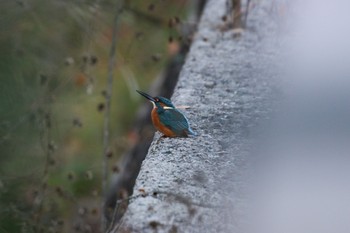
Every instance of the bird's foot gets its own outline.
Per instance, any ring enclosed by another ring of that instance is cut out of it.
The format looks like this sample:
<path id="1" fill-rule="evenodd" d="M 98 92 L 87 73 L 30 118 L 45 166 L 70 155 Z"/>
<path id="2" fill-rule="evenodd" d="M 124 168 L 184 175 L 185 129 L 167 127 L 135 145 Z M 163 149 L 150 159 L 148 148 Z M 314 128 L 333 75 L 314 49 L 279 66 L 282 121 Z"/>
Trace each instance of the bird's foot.
<path id="1" fill-rule="evenodd" d="M 157 146 L 159 144 L 160 140 L 166 138 L 168 136 L 163 135 L 161 136 L 160 136 L 156 142 Z"/>

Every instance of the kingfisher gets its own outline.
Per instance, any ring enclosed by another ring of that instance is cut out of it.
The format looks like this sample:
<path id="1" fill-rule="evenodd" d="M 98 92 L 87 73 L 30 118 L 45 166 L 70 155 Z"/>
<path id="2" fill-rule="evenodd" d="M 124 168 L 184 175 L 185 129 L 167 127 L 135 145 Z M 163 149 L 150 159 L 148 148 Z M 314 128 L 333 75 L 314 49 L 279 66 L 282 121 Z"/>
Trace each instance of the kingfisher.
<path id="1" fill-rule="evenodd" d="M 187 137 L 190 135 L 196 135 L 196 133 L 191 129 L 188 121 L 186 117 L 174 106 L 170 100 L 164 97 L 156 96 L 158 97 L 153 97 L 141 91 L 136 90 L 139 94 L 146 98 L 153 104 L 153 108 L 151 114 L 152 121 L 155 128 L 162 133 L 167 137 Z"/>

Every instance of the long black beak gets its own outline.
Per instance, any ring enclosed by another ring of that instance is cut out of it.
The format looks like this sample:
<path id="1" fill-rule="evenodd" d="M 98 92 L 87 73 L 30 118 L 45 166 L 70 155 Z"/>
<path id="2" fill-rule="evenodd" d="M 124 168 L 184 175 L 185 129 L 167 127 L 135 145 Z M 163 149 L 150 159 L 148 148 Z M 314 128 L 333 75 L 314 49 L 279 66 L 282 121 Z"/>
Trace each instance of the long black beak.
<path id="1" fill-rule="evenodd" d="M 142 92 L 143 91 L 136 90 L 139 94 L 143 96 L 149 100 L 153 102 L 155 102 L 155 99 L 151 96 L 146 93 Z"/>

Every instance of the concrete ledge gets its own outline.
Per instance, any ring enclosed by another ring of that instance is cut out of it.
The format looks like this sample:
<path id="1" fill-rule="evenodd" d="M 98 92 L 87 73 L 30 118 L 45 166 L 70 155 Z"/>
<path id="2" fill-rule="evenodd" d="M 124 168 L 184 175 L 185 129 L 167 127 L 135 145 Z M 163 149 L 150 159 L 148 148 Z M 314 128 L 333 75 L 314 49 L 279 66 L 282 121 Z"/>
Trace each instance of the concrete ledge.
<path id="1" fill-rule="evenodd" d="M 269 110 L 266 103 L 271 93 L 272 85 L 270 68 L 275 57 L 275 46 L 271 34 L 277 30 L 270 15 L 272 0 L 263 0 L 252 7 L 248 20 L 248 29 L 244 31 L 241 37 L 235 37 L 233 31 L 223 31 L 225 22 L 221 19 L 227 12 L 227 0 L 210 0 L 207 5 L 202 17 L 198 32 L 182 71 L 172 99 L 175 105 L 188 105 L 192 108 L 185 111 L 193 129 L 200 135 L 190 138 L 163 138 L 157 133 L 142 166 L 134 188 L 134 193 L 122 222 L 115 228 L 113 232 L 230 232 L 238 226 L 236 221 L 243 204 L 241 187 L 244 182 L 242 174 L 245 158 L 243 149 L 249 140 L 249 133 L 266 115 Z"/>

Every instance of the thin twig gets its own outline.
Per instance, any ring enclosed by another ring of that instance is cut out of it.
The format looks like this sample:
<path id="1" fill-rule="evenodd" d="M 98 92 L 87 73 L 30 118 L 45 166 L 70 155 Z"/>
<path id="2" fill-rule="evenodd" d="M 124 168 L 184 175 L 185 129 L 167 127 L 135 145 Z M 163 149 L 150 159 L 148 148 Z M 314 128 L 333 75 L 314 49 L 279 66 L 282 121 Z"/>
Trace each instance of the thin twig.
<path id="1" fill-rule="evenodd" d="M 108 169 L 107 159 L 106 155 L 109 149 L 110 133 L 110 110 L 113 85 L 114 68 L 116 61 L 117 34 L 117 28 L 120 14 L 122 10 L 123 4 L 123 0 L 119 0 L 117 4 L 117 9 L 113 24 L 112 37 L 111 46 L 109 56 L 108 75 L 107 79 L 106 94 L 106 107 L 104 119 L 103 140 L 102 168 L 102 190 L 101 213 L 101 232 L 105 232 L 107 225 L 107 220 L 105 214 L 105 199 L 107 191 Z"/>
<path id="2" fill-rule="evenodd" d="M 250 4 L 250 0 L 247 0 L 246 9 L 244 19 L 244 25 L 243 25 L 246 29 L 247 25 L 247 21 L 249 12 Z"/>
<path id="3" fill-rule="evenodd" d="M 241 0 L 232 0 L 233 16 L 233 29 L 242 28 L 241 13 Z"/>
<path id="4" fill-rule="evenodd" d="M 42 128 L 40 137 L 42 145 L 43 152 L 45 153 L 45 158 L 42 182 L 37 198 L 37 202 L 34 201 L 33 212 L 34 219 L 33 230 L 39 233 L 43 231 L 41 222 L 43 211 L 43 203 L 46 195 L 47 189 L 47 184 L 49 176 L 49 170 L 50 162 L 53 150 L 51 128 L 52 128 L 51 107 L 52 102 L 51 101 L 50 88 L 47 82 L 45 88 L 45 99 L 43 105 L 45 105 L 45 113 L 41 117 L 41 123 Z"/>
<path id="5" fill-rule="evenodd" d="M 115 224 L 116 218 L 118 214 L 121 203 L 121 201 L 120 203 L 117 197 L 116 201 L 116 205 L 113 212 L 112 219 L 112 220 L 106 232 L 109 233 L 111 232 Z"/>

